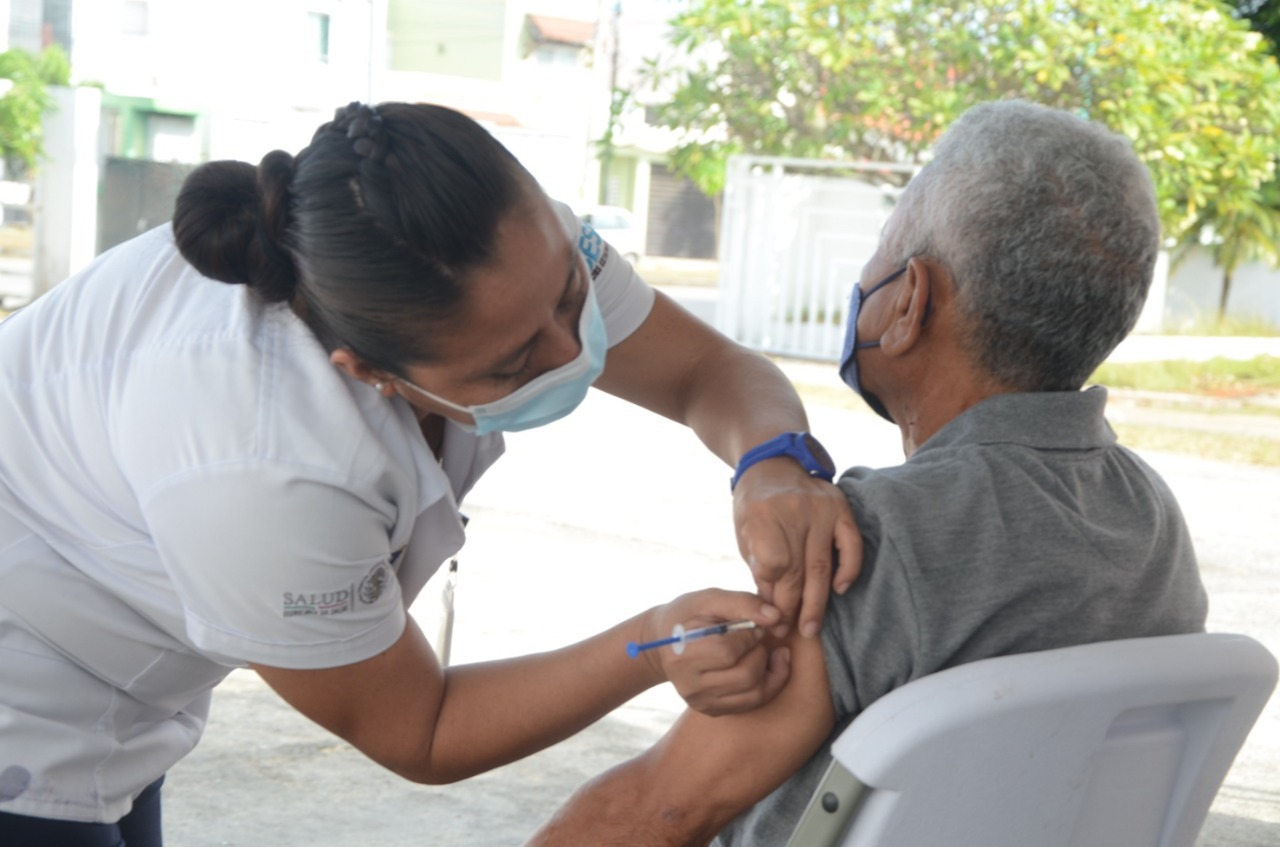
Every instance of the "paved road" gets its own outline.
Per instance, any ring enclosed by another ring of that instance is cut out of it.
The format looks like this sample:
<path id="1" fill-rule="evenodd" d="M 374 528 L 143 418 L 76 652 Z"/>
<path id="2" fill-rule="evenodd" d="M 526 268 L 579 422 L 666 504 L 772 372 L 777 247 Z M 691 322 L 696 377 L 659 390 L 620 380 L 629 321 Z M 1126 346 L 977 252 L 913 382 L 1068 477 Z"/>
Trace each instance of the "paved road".
<path id="1" fill-rule="evenodd" d="M 736 558 L 726 486 L 728 473 L 681 428 L 595 393 L 578 413 L 555 426 L 509 437 L 509 454 L 474 491 L 467 506 L 473 519 L 461 566 L 453 658 L 465 662 L 552 648 L 597 631 L 653 603 L 711 584 L 748 589 L 746 570 Z M 166 829 L 171 847 L 305 843 L 353 847 L 371 845 L 517 846 L 580 782 L 651 744 L 679 711 L 679 699 L 663 687 L 637 698 L 575 739 L 493 773 L 445 788 L 413 786 L 374 766 L 285 707 L 250 674 L 237 672 L 216 692 L 211 726 L 199 750 L 173 770 L 166 788 Z M 1249 632 L 1280 654 L 1280 472 L 1154 454 L 1150 458 L 1183 501 L 1212 595 L 1210 629 Z M 1199 847 L 1261 847 L 1280 843 L 1280 703 L 1274 698 L 1219 795 Z M 812 424 L 841 465 L 895 463 L 901 458 L 896 430 L 865 412 L 819 402 L 811 406 Z M 412 612 L 433 634 L 439 590 L 431 584 Z M 812 371 L 798 366 L 794 378 L 808 381 Z"/>

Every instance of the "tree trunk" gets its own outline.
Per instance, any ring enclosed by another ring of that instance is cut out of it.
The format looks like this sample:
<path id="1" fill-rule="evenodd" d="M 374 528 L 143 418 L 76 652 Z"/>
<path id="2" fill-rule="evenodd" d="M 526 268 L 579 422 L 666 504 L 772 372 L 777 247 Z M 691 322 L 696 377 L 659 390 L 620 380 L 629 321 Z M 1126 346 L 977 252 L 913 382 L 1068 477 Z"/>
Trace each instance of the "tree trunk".
<path id="1" fill-rule="evenodd" d="M 1230 289 L 1233 275 L 1231 270 L 1224 271 L 1223 279 L 1218 307 L 1218 323 L 1220 324 L 1225 320 Z"/>

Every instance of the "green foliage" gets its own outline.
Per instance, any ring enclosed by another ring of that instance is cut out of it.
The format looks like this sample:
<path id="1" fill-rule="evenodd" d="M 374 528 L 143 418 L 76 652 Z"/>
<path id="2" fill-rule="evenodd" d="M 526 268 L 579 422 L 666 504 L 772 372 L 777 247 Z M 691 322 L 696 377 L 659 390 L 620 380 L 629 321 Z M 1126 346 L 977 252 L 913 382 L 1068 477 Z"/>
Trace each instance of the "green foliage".
<path id="1" fill-rule="evenodd" d="M 27 168 L 35 167 L 42 149 L 41 117 L 54 106 L 47 87 L 69 85 L 70 65 L 66 54 L 59 46 L 50 46 L 37 55 L 17 48 L 0 53 L 0 80 L 8 80 L 7 90 L 0 94 L 0 156 L 17 161 Z"/>
<path id="2" fill-rule="evenodd" d="M 1271 53 L 1280 55 L 1280 0 L 1233 0 L 1237 16 L 1249 21 L 1250 25 L 1253 30 L 1262 34 L 1271 42 Z"/>
<path id="3" fill-rule="evenodd" d="M 1097 118 L 1130 138 L 1153 174 L 1166 237 L 1190 245 L 1207 232 L 1215 259 L 1230 273 L 1240 262 L 1259 257 L 1280 263 L 1280 209 L 1263 189 L 1275 179 L 1280 140 L 1280 71 L 1266 41 L 1217 0 L 803 0 L 689 0 L 672 22 L 679 69 L 650 66 L 651 83 L 675 91 L 659 118 L 684 134 L 672 164 L 709 194 L 722 187 L 725 160 L 734 153 L 918 162 L 941 131 L 973 104 L 994 98 L 1019 97 Z"/>

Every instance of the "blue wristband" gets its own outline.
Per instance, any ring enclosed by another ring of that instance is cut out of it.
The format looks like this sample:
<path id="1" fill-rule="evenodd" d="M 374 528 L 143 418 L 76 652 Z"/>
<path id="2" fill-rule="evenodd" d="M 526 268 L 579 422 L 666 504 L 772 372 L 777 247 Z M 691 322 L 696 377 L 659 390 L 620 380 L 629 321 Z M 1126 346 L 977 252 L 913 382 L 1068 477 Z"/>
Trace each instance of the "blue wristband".
<path id="1" fill-rule="evenodd" d="M 739 461 L 730 483 L 732 491 L 745 471 L 760 461 L 780 456 L 788 456 L 798 461 L 807 473 L 830 483 L 834 479 L 835 471 L 834 463 L 825 449 L 811 434 L 803 432 L 787 432 L 761 444 L 746 452 Z"/>

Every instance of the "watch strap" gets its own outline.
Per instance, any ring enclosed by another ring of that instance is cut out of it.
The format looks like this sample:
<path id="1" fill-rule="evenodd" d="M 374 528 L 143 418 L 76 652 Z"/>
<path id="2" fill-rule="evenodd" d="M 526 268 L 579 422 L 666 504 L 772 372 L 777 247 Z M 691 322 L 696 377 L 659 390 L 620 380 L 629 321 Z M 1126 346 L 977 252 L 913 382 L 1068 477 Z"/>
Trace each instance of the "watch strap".
<path id="1" fill-rule="evenodd" d="M 828 454 L 811 434 L 804 432 L 785 432 L 749 450 L 740 458 L 730 483 L 731 491 L 736 488 L 738 482 L 746 470 L 763 460 L 783 456 L 789 456 L 799 462 L 806 472 L 815 477 L 831 482 L 834 478 L 834 466 Z"/>

